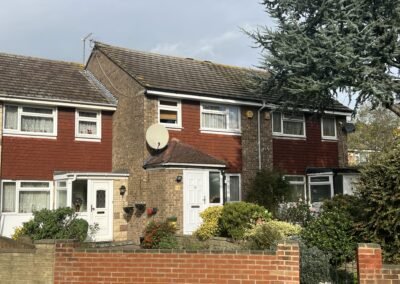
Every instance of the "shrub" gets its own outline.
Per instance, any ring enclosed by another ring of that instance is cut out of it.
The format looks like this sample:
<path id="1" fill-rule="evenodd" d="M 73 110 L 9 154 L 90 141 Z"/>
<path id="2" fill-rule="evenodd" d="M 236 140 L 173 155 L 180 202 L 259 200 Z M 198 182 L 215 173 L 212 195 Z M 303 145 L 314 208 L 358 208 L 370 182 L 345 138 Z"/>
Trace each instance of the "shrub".
<path id="1" fill-rule="evenodd" d="M 283 177 L 280 173 L 273 171 L 268 171 L 264 170 L 257 173 L 254 179 L 251 184 L 250 189 L 246 197 L 246 201 L 253 202 L 260 205 L 264 207 L 275 216 L 278 212 L 279 208 L 279 204 L 283 203 L 289 198 L 290 192 L 290 185 Z"/>
<path id="2" fill-rule="evenodd" d="M 300 201 L 294 204 L 285 203 L 281 205 L 280 209 L 277 216 L 276 217 L 280 220 L 295 224 L 298 224 L 304 227 L 305 226 L 313 219 L 313 216 L 310 210 L 309 204 L 303 201 Z"/>
<path id="3" fill-rule="evenodd" d="M 255 204 L 243 202 L 235 202 L 233 203 L 228 203 L 223 206 L 222 212 L 220 220 L 220 226 L 222 235 L 236 239 L 242 239 L 244 235 L 246 229 L 248 229 L 257 222 L 271 220 L 271 214 L 263 207 Z"/>
<path id="4" fill-rule="evenodd" d="M 144 231 L 144 237 L 143 241 L 141 245 L 143 248 L 154 249 L 163 249 L 163 248 L 167 249 L 176 248 L 178 244 L 175 234 L 177 228 L 167 221 L 161 222 L 157 222 L 151 221 L 146 227 Z"/>
<path id="5" fill-rule="evenodd" d="M 22 230 L 24 235 L 28 235 L 32 240 L 49 239 L 76 239 L 83 242 L 87 237 L 88 225 L 87 221 L 77 218 L 75 211 L 71 208 L 58 208 L 60 209 L 53 210 L 43 209 L 39 211 L 33 212 L 33 219 L 23 224 Z"/>
<path id="6" fill-rule="evenodd" d="M 275 220 L 272 220 L 267 222 L 254 225 L 251 229 L 246 230 L 245 237 L 247 241 L 245 245 L 247 247 L 250 249 L 258 249 L 262 250 L 266 249 L 270 249 L 276 245 L 280 241 L 289 237 L 299 235 L 301 228 L 299 225 L 293 225 L 289 223 Z"/>
<path id="7" fill-rule="evenodd" d="M 331 283 L 330 272 L 330 255 L 315 247 L 307 247 L 303 242 L 299 242 L 300 248 L 300 284 L 319 283 Z"/>
<path id="8" fill-rule="evenodd" d="M 205 240 L 210 238 L 214 236 L 218 236 L 220 232 L 219 223 L 220 218 L 221 218 L 223 206 L 212 206 L 200 213 L 201 218 L 203 219 L 203 223 L 201 225 L 194 233 L 194 235 L 198 237 L 201 240 Z"/>

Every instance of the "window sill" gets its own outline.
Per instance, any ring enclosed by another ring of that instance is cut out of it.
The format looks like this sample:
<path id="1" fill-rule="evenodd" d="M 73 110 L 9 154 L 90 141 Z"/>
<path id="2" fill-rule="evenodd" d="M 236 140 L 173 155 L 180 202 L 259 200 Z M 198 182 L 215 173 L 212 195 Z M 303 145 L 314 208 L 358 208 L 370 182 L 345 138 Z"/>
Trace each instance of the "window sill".
<path id="1" fill-rule="evenodd" d="M 177 131 L 181 131 L 183 128 L 184 127 L 176 126 L 170 126 L 162 124 L 163 125 L 167 128 L 167 130 Z"/>
<path id="2" fill-rule="evenodd" d="M 221 135 L 236 136 L 240 136 L 242 135 L 241 132 L 226 131 L 220 130 L 210 130 L 200 129 L 200 132 L 204 134 L 216 134 Z"/>
<path id="3" fill-rule="evenodd" d="M 15 133 L 3 131 L 3 136 L 13 137 L 30 138 L 48 139 L 57 139 L 57 135 L 51 134 L 36 134 L 28 133 L 30 134 L 20 133 Z"/>
<path id="4" fill-rule="evenodd" d="M 97 143 L 101 142 L 101 138 L 89 138 L 79 137 L 75 137 L 75 141 L 84 142 L 97 142 Z"/>
<path id="5" fill-rule="evenodd" d="M 297 140 L 306 140 L 306 136 L 297 136 L 283 135 L 273 134 L 273 138 L 276 139 L 280 139 Z"/>
<path id="6" fill-rule="evenodd" d="M 325 142 L 337 142 L 338 140 L 338 138 L 336 137 L 332 138 L 334 137 L 331 138 L 327 137 L 322 137 L 322 141 Z"/>

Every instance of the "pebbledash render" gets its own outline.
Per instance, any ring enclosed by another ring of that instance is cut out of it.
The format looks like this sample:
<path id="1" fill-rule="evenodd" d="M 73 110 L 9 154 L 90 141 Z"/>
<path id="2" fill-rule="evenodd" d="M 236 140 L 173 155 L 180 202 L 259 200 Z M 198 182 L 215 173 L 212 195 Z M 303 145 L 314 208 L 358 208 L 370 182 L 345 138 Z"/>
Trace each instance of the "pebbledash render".
<path id="1" fill-rule="evenodd" d="M 293 200 L 304 199 L 315 205 L 337 193 L 352 193 L 352 179 L 356 178 L 355 171 L 347 167 L 346 118 L 352 111 L 337 102 L 321 116 L 309 109 L 296 114 L 277 111 L 281 101 L 273 94 L 263 96 L 254 94 L 247 88 L 251 75 L 266 76 L 266 72 L 185 58 L 181 58 L 131 50 L 96 42 L 86 65 L 19 56 L 0 54 L 0 98 L 2 115 L 0 217 L 0 235 L 10 236 L 16 227 L 32 217 L 32 210 L 73 206 L 81 218 L 100 225 L 100 230 L 94 237 L 95 241 L 131 240 L 139 242 L 146 224 L 152 220 L 175 219 L 180 233 L 191 234 L 201 223 L 199 213 L 208 207 L 243 200 L 256 172 L 263 169 L 279 169 L 292 186 Z M 161 124 L 169 131 L 169 142 L 161 149 L 151 148 L 146 141 L 146 130 L 154 124 Z"/>

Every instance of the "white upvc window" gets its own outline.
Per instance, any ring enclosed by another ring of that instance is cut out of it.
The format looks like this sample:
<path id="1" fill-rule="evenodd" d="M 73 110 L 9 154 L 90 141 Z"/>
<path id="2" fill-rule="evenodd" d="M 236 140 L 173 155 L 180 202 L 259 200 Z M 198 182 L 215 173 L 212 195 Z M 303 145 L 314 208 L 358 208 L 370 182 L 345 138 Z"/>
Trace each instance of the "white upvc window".
<path id="1" fill-rule="evenodd" d="M 160 98 L 158 101 L 158 121 L 159 123 L 171 128 L 181 128 L 182 126 L 181 103 L 179 100 L 173 100 Z"/>
<path id="2" fill-rule="evenodd" d="M 52 183 L 48 181 L 3 181 L 1 189 L 1 213 L 30 213 L 43 209 L 51 209 L 51 191 Z"/>
<path id="3" fill-rule="evenodd" d="M 287 200 L 284 201 L 288 202 L 294 202 L 305 201 L 306 199 L 306 183 L 305 176 L 299 175 L 285 175 L 284 177 L 287 182 L 288 180 L 288 182 L 290 186 L 290 193 Z"/>
<path id="4" fill-rule="evenodd" d="M 228 202 L 232 202 L 241 201 L 241 178 L 240 174 L 226 174 L 226 201 Z"/>
<path id="5" fill-rule="evenodd" d="M 55 208 L 60 208 L 67 207 L 68 205 L 68 189 L 67 182 L 66 180 L 62 180 L 56 182 Z"/>
<path id="6" fill-rule="evenodd" d="M 308 181 L 309 193 L 310 203 L 321 202 L 328 199 L 332 198 L 334 194 L 333 183 L 333 174 L 317 174 L 313 175 L 309 175 L 308 177 Z"/>
<path id="7" fill-rule="evenodd" d="M 222 132 L 239 133 L 241 128 L 240 123 L 240 107 L 236 106 L 232 106 L 201 103 L 201 130 Z"/>
<path id="8" fill-rule="evenodd" d="M 101 138 L 101 111 L 95 111 L 83 110 L 77 109 L 75 117 L 76 118 L 75 123 L 75 134 L 76 140 L 93 141 L 99 141 Z"/>
<path id="9" fill-rule="evenodd" d="M 305 119 L 304 114 L 289 114 L 278 112 L 273 112 L 272 115 L 273 119 L 272 124 L 273 122 L 273 134 L 280 136 L 299 137 L 303 137 L 302 138 L 306 137 L 305 128 Z"/>
<path id="10" fill-rule="evenodd" d="M 321 133 L 322 139 L 337 139 L 336 119 L 334 118 L 336 117 L 329 116 L 325 117 L 325 116 L 321 118 Z"/>
<path id="11" fill-rule="evenodd" d="M 3 126 L 4 134 L 33 136 L 46 136 L 55 137 L 57 134 L 57 109 L 48 107 L 36 106 L 9 105 L 4 105 Z"/>

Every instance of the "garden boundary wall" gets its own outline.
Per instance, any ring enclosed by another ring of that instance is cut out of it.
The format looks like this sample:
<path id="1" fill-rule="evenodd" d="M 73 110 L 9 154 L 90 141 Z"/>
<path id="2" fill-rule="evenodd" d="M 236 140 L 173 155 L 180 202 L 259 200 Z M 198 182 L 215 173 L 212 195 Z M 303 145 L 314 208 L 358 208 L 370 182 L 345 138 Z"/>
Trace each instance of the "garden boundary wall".
<path id="1" fill-rule="evenodd" d="M 388 265 L 382 264 L 382 252 L 380 246 L 376 244 L 359 244 L 357 252 L 357 260 L 358 278 L 360 284 L 400 284 L 400 265 Z"/>
<path id="2" fill-rule="evenodd" d="M 286 242 L 278 245 L 277 252 L 257 251 L 195 251 L 173 250 L 109 250 L 79 247 L 79 244 L 69 243 L 57 243 L 55 250 L 55 260 L 54 283 L 166 283 L 230 283 L 242 284 L 259 283 L 283 283 L 290 284 L 299 283 L 299 245 L 294 242 Z"/>

